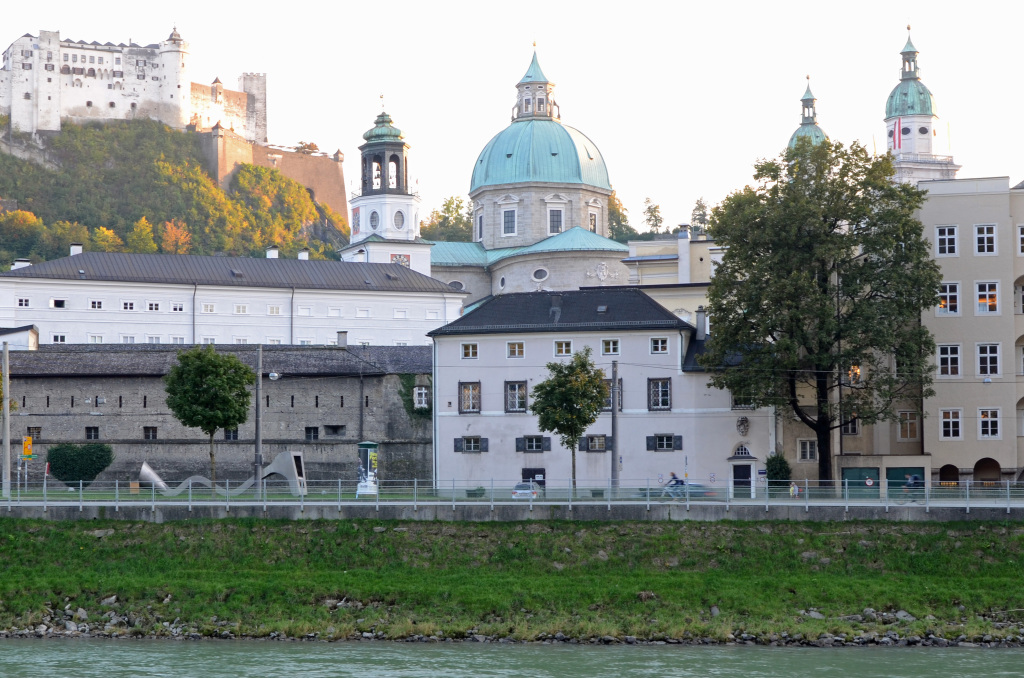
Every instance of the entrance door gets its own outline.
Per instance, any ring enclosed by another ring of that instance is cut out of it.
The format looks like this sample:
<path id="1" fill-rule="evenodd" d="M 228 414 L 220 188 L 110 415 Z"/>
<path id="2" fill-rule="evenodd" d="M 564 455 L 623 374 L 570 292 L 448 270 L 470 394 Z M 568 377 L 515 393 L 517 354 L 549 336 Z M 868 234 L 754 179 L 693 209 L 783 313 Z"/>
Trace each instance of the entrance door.
<path id="1" fill-rule="evenodd" d="M 546 477 L 544 468 L 522 468 L 522 481 L 527 482 L 532 481 L 537 483 L 543 489 L 546 485 Z"/>
<path id="2" fill-rule="evenodd" d="M 753 498 L 752 471 L 752 466 L 749 464 L 733 464 L 733 482 L 734 496 L 737 498 Z"/>

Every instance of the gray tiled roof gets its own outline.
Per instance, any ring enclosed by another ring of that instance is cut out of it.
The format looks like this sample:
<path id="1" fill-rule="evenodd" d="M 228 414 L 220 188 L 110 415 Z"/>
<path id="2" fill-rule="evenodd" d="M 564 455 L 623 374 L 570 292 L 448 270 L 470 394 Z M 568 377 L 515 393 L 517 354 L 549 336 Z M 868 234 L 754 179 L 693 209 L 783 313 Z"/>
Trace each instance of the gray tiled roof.
<path id="1" fill-rule="evenodd" d="M 553 332 L 610 330 L 677 329 L 694 328 L 690 324 L 682 320 L 636 288 L 624 288 L 608 289 L 595 288 L 575 291 L 516 293 L 496 296 L 460 318 L 429 333 L 429 336 L 471 334 Z"/>
<path id="2" fill-rule="evenodd" d="M 345 290 L 371 290 L 395 292 L 420 292 L 455 293 L 448 285 L 400 265 L 311 260 L 152 254 L 85 252 L 80 254 L 0 273 L 0 277 L 87 280 L 242 287 L 260 287 Z"/>
<path id="3" fill-rule="evenodd" d="M 116 345 L 69 344 L 65 345 L 45 345 L 34 351 L 14 351 L 10 353 L 11 376 L 16 378 L 55 376 L 77 377 L 144 376 L 163 376 L 175 364 L 178 351 L 192 346 L 154 345 Z M 276 372 L 288 376 L 365 376 L 402 373 L 429 374 L 432 369 L 432 350 L 430 346 L 351 346 L 346 349 L 330 346 L 300 346 L 264 345 L 263 350 L 263 370 L 265 374 Z M 245 363 L 256 368 L 257 345 L 215 345 L 216 352 L 235 354 Z"/>
<path id="4" fill-rule="evenodd" d="M 28 330 L 35 328 L 35 325 L 31 324 L 10 328 L 6 328 L 0 327 L 0 335 L 5 335 L 12 334 Z"/>

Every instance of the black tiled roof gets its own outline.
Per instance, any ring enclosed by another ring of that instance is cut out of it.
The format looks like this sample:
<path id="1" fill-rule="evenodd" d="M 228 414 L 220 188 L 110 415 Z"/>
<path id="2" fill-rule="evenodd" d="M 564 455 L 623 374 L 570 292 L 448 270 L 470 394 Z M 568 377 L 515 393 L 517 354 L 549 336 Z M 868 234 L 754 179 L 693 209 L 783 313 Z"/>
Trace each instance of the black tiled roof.
<path id="1" fill-rule="evenodd" d="M 571 330 L 685 329 L 694 327 L 669 311 L 638 289 L 632 288 L 604 289 L 597 288 L 577 291 L 517 293 L 496 296 L 461 318 L 431 332 L 428 336 L 467 334 L 502 333 L 562 332 Z"/>
<path id="2" fill-rule="evenodd" d="M 28 330 L 36 327 L 32 324 L 27 325 L 10 328 L 6 328 L 0 327 L 0 335 L 5 335 L 12 334 Z"/>
<path id="3" fill-rule="evenodd" d="M 117 345 L 68 344 L 40 346 L 38 351 L 10 351 L 11 376 L 16 378 L 53 376 L 58 377 L 164 376 L 176 361 L 178 351 L 192 346 L 156 345 Z M 263 373 L 275 372 L 288 376 L 369 376 L 400 373 L 429 374 L 432 369 L 432 350 L 430 346 L 350 346 L 346 349 L 330 346 L 303 346 L 263 345 Z M 216 352 L 235 354 L 245 363 L 255 369 L 257 358 L 257 345 L 215 345 Z"/>
<path id="4" fill-rule="evenodd" d="M 454 293 L 453 289 L 446 284 L 400 265 L 311 260 L 154 254 L 85 252 L 80 254 L 0 273 L 0 277 L 88 280 L 174 284 L 314 289 Z"/>

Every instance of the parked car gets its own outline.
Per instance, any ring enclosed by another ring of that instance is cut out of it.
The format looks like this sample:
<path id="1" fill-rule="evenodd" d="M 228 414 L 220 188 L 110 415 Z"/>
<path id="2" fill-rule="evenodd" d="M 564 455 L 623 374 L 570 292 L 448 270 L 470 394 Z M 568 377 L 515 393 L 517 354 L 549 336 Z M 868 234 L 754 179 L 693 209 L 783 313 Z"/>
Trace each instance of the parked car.
<path id="1" fill-rule="evenodd" d="M 540 489 L 539 485 L 534 482 L 522 482 L 516 484 L 512 491 L 512 499 L 537 499 Z"/>

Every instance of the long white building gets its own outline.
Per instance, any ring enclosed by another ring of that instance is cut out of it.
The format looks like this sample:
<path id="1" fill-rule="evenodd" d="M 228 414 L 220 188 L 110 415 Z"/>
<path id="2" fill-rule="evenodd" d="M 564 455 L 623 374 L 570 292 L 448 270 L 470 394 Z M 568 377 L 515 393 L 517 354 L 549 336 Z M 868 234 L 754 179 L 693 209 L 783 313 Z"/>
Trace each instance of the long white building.
<path id="1" fill-rule="evenodd" d="M 81 246 L 72 245 L 72 256 L 34 265 L 20 259 L 12 270 L 0 274 L 0 327 L 37 326 L 41 343 L 74 343 L 269 344 L 328 345 L 336 343 L 338 331 L 347 331 L 349 343 L 367 345 L 429 345 L 426 333 L 458 318 L 465 293 L 401 265 L 277 258 L 277 248 L 270 248 L 267 258 L 81 252 Z"/>
<path id="2" fill-rule="evenodd" d="M 250 142 L 263 143 L 267 142 L 266 74 L 246 73 L 239 78 L 239 91 L 226 90 L 218 77 L 209 85 L 191 82 L 188 44 L 175 29 L 166 40 L 149 45 L 100 43 L 62 39 L 58 31 L 40 31 L 38 36 L 26 34 L 17 39 L 4 51 L 0 80 L 0 115 L 10 115 L 12 128 L 24 133 L 60 130 L 62 120 L 77 122 L 132 119 L 142 117 L 158 120 L 173 128 L 209 130 L 219 122 L 222 128 L 232 130 Z"/>

